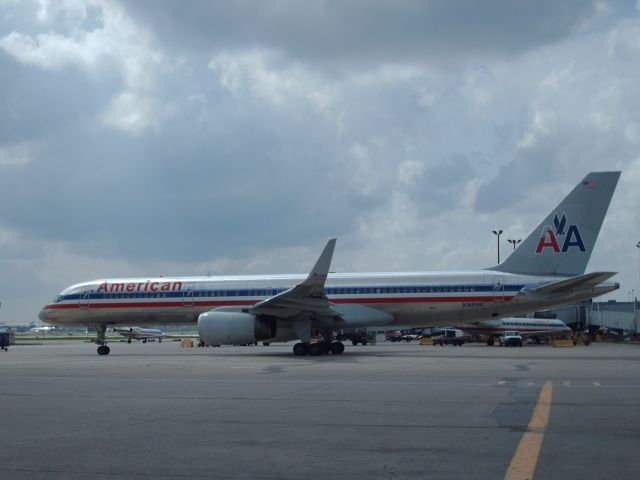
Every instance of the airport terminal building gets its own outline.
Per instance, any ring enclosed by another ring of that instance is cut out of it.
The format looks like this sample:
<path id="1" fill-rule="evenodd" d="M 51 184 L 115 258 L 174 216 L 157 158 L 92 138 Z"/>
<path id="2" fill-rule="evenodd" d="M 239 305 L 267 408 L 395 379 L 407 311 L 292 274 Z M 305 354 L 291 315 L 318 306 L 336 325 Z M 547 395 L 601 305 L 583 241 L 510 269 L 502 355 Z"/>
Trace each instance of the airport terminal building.
<path id="1" fill-rule="evenodd" d="M 576 330 L 588 328 L 592 329 L 601 327 L 629 332 L 640 333 L 639 327 L 640 323 L 638 316 L 640 305 L 638 301 L 624 302 L 618 302 L 613 300 L 606 302 L 585 302 L 580 304 L 563 306 L 547 311 L 552 315 L 561 320 Z"/>

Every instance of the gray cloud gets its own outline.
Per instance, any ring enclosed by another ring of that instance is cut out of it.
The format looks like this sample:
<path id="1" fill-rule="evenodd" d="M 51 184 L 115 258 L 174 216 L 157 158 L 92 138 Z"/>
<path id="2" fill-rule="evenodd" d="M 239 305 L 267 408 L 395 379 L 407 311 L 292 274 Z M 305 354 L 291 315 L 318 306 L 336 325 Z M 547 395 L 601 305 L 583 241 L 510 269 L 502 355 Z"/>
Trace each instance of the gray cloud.
<path id="1" fill-rule="evenodd" d="M 251 48 L 257 45 L 279 51 L 299 61 L 313 63 L 376 64 L 380 62 L 417 61 L 455 56 L 457 60 L 479 54 L 494 55 L 511 55 L 561 40 L 595 13 L 595 2 L 581 0 L 561 2 L 548 1 L 536 2 L 502 0 L 481 2 L 433 0 L 429 1 L 368 1 L 258 2 L 249 0 L 236 2 L 190 2 L 189 6 L 169 1 L 127 2 L 126 6 L 139 22 L 146 25 L 171 47 L 205 52 Z"/>
<path id="2" fill-rule="evenodd" d="M 158 2 L 104 3 L 95 1 L 48 5 L 24 2 L 1 4 L 0 29 L 0 290 L 11 296 L 3 300 L 3 318 L 34 319 L 40 305 L 68 283 L 109 275 L 306 271 L 327 237 L 339 236 L 334 269 L 342 271 L 482 267 L 494 262 L 495 241 L 489 230 L 498 226 L 521 236 L 590 169 L 621 168 L 628 179 L 640 178 L 637 69 L 640 23 L 634 5 L 602 7 L 591 2 L 536 2 L 474 2 Z M 593 261 L 621 271 L 621 282 L 634 281 L 628 262 L 607 256 L 624 236 L 640 236 L 632 211 L 638 199 L 629 182 L 620 185 L 621 198 Z"/>

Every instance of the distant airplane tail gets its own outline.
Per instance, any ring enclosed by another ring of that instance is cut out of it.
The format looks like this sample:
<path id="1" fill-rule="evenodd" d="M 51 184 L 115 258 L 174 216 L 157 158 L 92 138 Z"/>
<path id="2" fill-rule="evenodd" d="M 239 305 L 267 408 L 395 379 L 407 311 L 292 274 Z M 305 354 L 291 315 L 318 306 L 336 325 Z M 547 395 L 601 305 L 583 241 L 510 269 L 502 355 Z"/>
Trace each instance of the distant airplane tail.
<path id="1" fill-rule="evenodd" d="M 502 272 L 537 275 L 580 275 L 584 273 L 620 175 L 619 171 L 612 172 L 591 172 L 583 179 L 505 261 L 494 267 L 488 269 Z"/>

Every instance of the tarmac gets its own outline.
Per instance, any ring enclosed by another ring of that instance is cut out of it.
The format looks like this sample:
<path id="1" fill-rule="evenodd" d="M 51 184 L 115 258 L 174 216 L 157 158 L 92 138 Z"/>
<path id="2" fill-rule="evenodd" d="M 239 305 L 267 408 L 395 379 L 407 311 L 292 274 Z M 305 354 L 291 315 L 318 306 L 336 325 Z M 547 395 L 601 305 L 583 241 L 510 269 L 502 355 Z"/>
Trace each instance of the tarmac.
<path id="1" fill-rule="evenodd" d="M 292 344 L 250 347 L 182 348 L 179 343 L 111 343 L 111 355 L 100 357 L 90 343 L 53 341 L 43 345 L 13 346 L 0 355 L 0 479 L 167 479 L 200 478 L 223 479 L 483 479 L 528 478 L 545 479 L 635 479 L 639 477 L 640 425 L 640 345 L 598 344 L 568 348 L 535 345 L 513 348 L 468 344 L 461 347 L 387 343 L 364 347 L 347 345 L 345 354 L 298 358 L 291 353 Z"/>

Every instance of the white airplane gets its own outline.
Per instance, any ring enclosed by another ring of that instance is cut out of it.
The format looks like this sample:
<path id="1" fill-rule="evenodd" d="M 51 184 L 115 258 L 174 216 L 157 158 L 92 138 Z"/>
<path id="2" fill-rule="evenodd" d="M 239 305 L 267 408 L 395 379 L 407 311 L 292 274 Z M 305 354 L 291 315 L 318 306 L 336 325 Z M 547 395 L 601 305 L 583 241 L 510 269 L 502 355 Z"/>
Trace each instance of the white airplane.
<path id="1" fill-rule="evenodd" d="M 158 339 L 158 342 L 161 342 L 166 335 L 164 332 L 158 329 L 153 329 L 137 327 L 130 327 L 128 328 L 115 328 L 114 331 L 119 334 L 127 338 L 127 343 L 131 343 L 132 339 L 135 340 L 142 340 L 143 343 L 147 343 L 148 339 Z"/>
<path id="2" fill-rule="evenodd" d="M 585 300 L 619 289 L 619 283 L 605 282 L 616 273 L 609 272 L 584 273 L 607 209 L 621 172 L 597 172 L 588 174 L 504 262 L 487 269 L 470 271 L 401 273 L 356 273 L 328 274 L 336 240 L 330 240 L 308 275 L 270 275 L 203 277 L 113 278 L 80 283 L 66 288 L 39 313 L 41 320 L 54 324 L 91 326 L 97 329 L 98 354 L 105 355 L 110 351 L 104 335 L 108 325 L 196 324 L 202 341 L 210 345 L 300 340 L 292 349 L 296 355 L 317 355 L 329 352 L 342 353 L 345 345 L 333 341 L 333 332 L 340 329 L 380 326 L 432 326 L 474 322 L 522 314 L 553 306 Z M 310 343 L 315 332 L 323 336 L 324 341 Z"/>
<path id="3" fill-rule="evenodd" d="M 38 326 L 30 328 L 30 332 L 47 332 L 55 330 L 56 327 L 54 326 Z"/>
<path id="4" fill-rule="evenodd" d="M 494 337 L 502 334 L 507 331 L 516 332 L 523 338 L 533 338 L 538 343 L 541 338 L 568 335 L 573 334 L 573 330 L 562 321 L 557 319 L 543 319 L 529 318 L 510 317 L 506 318 L 488 320 L 475 323 L 467 323 L 458 325 L 455 327 L 469 334 L 489 335 L 487 345 L 494 345 Z"/>

